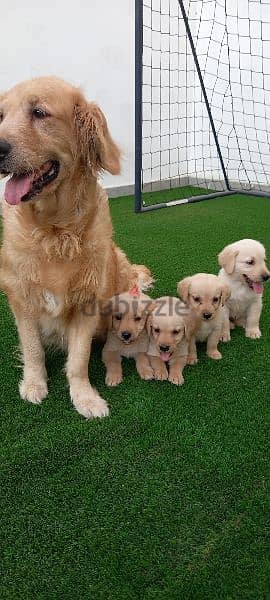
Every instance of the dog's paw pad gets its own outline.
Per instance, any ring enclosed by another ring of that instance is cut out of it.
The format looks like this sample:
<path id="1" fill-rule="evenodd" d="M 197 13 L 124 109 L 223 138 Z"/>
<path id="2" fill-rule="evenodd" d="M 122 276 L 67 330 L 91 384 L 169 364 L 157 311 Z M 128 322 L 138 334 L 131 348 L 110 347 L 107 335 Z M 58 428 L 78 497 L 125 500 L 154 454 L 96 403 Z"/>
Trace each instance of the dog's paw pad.
<path id="1" fill-rule="evenodd" d="M 190 365 L 194 365 L 198 363 L 198 359 L 197 356 L 191 355 L 189 355 L 187 359 L 187 363 L 185 364 Z"/>
<path id="2" fill-rule="evenodd" d="M 154 375 L 154 373 L 151 367 L 145 367 L 145 368 L 140 370 L 139 373 L 141 379 L 145 380 L 149 380 L 153 379 Z"/>
<path id="3" fill-rule="evenodd" d="M 182 375 L 181 374 L 177 375 L 171 375 L 170 373 L 168 380 L 175 385 L 177 385 L 179 386 L 184 384 L 184 379 Z"/>
<path id="4" fill-rule="evenodd" d="M 166 369 L 164 370 L 160 369 L 156 369 L 154 372 L 154 378 L 159 381 L 163 381 L 168 379 L 168 373 Z"/>
<path id="5" fill-rule="evenodd" d="M 89 400 L 87 399 L 82 400 L 78 403 L 75 404 L 75 407 L 78 412 L 87 419 L 107 417 L 109 413 L 109 409 L 106 402 L 98 396 L 94 399 Z"/>
<path id="6" fill-rule="evenodd" d="M 106 379 L 105 381 L 107 386 L 114 387 L 118 385 L 122 382 L 122 374 L 107 374 Z"/>
<path id="7" fill-rule="evenodd" d="M 207 353 L 208 357 L 209 357 L 215 360 L 218 360 L 222 358 L 222 354 L 217 350 L 213 351 Z"/>
<path id="8" fill-rule="evenodd" d="M 220 337 L 220 341 L 225 342 L 229 342 L 231 339 L 230 330 L 226 331 L 223 331 Z"/>
<path id="9" fill-rule="evenodd" d="M 22 380 L 19 386 L 19 389 L 21 398 L 30 402 L 34 404 L 40 404 L 45 397 L 46 397 L 48 393 L 48 389 L 46 381 L 37 383 L 35 382 Z"/>
<path id="10" fill-rule="evenodd" d="M 261 336 L 261 332 L 259 328 L 253 328 L 251 329 L 247 329 L 245 333 L 246 337 L 253 339 L 259 339 Z"/>

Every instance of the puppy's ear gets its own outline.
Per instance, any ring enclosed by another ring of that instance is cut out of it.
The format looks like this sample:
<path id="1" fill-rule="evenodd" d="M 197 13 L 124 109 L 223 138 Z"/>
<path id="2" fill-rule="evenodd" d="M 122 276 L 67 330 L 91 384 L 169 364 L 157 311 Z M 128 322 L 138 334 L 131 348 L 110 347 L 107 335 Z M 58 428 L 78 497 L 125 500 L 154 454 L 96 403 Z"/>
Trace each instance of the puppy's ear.
<path id="1" fill-rule="evenodd" d="M 103 301 L 100 306 L 100 314 L 103 319 L 106 318 L 108 326 L 108 330 L 111 330 L 113 325 L 113 316 L 114 298 L 111 298 L 113 299 Z"/>
<path id="2" fill-rule="evenodd" d="M 146 312 L 150 315 L 157 306 L 154 301 L 149 301 L 149 303 L 148 305 L 147 303 Z"/>
<path id="3" fill-rule="evenodd" d="M 150 314 L 147 319 L 146 323 L 147 331 L 149 338 L 151 335 L 152 319 L 152 315 Z"/>
<path id="4" fill-rule="evenodd" d="M 106 119 L 100 108 L 94 103 L 88 103 L 82 98 L 75 104 L 74 111 L 74 115 L 78 152 L 83 162 L 92 172 L 95 177 L 100 171 L 105 170 L 114 175 L 120 174 L 120 150 L 113 140 L 109 132 Z"/>
<path id="5" fill-rule="evenodd" d="M 188 303 L 189 291 L 190 284 L 191 280 L 191 277 L 186 277 L 186 278 L 179 282 L 177 286 L 177 291 L 180 297 L 186 303 Z"/>
<path id="6" fill-rule="evenodd" d="M 222 286 L 221 301 L 223 307 L 225 303 L 230 297 L 231 295 L 231 290 L 229 286 L 225 285 Z"/>
<path id="7" fill-rule="evenodd" d="M 225 247 L 222 251 L 218 256 L 218 261 L 220 266 L 223 267 L 227 274 L 232 274 L 234 270 L 236 258 L 238 254 L 238 251 L 234 249 L 230 244 L 229 246 Z"/>
<path id="8" fill-rule="evenodd" d="M 185 333 L 185 337 L 189 342 L 194 333 L 196 328 L 196 321 L 192 318 L 190 314 L 188 314 L 188 315 L 184 317 L 184 323 Z"/>

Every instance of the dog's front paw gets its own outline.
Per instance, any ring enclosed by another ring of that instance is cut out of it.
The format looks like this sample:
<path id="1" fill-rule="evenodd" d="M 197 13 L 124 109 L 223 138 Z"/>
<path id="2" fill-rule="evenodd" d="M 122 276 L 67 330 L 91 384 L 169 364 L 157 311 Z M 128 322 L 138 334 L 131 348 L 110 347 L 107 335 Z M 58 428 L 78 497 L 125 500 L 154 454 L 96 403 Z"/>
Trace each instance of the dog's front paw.
<path id="1" fill-rule="evenodd" d="M 155 380 L 162 381 L 167 380 L 168 378 L 168 372 L 164 364 L 161 367 L 157 368 L 155 368 L 154 372 L 154 376 Z"/>
<path id="2" fill-rule="evenodd" d="M 245 332 L 246 337 L 253 339 L 257 339 L 261 337 L 261 332 L 259 328 L 255 327 L 253 328 L 247 328 Z"/>
<path id="3" fill-rule="evenodd" d="M 183 385 L 184 381 L 184 379 L 182 373 L 170 373 L 168 379 L 170 382 L 178 386 Z"/>
<path id="4" fill-rule="evenodd" d="M 212 350 L 214 351 L 208 351 L 207 353 L 208 357 L 209 357 L 215 360 L 218 360 L 222 358 L 222 354 L 217 350 Z"/>
<path id="5" fill-rule="evenodd" d="M 139 371 L 138 369 L 139 376 L 140 374 L 141 379 L 146 380 L 150 380 L 154 378 L 154 374 L 153 370 L 150 366 L 141 367 Z"/>
<path id="6" fill-rule="evenodd" d="M 187 359 L 187 363 L 185 364 L 190 365 L 194 365 L 198 363 L 198 359 L 196 355 L 188 355 Z"/>
<path id="7" fill-rule="evenodd" d="M 106 376 L 106 380 L 105 381 L 107 386 L 114 387 L 118 385 L 122 382 L 122 371 L 117 371 L 112 372 L 107 372 Z"/>
<path id="8" fill-rule="evenodd" d="M 47 381 L 22 380 L 19 386 L 19 390 L 21 398 L 30 402 L 34 404 L 40 404 L 45 397 L 47 396 L 48 392 Z"/>
<path id="9" fill-rule="evenodd" d="M 98 418 L 106 417 L 109 413 L 109 409 L 106 402 L 100 397 L 98 393 L 95 389 L 91 387 L 90 383 L 79 382 L 70 386 L 70 393 L 74 406 L 79 413 L 87 419 Z"/>
<path id="10" fill-rule="evenodd" d="M 230 331 L 231 330 L 225 330 L 227 331 L 223 331 L 220 338 L 220 341 L 225 342 L 229 342 L 231 340 Z"/>

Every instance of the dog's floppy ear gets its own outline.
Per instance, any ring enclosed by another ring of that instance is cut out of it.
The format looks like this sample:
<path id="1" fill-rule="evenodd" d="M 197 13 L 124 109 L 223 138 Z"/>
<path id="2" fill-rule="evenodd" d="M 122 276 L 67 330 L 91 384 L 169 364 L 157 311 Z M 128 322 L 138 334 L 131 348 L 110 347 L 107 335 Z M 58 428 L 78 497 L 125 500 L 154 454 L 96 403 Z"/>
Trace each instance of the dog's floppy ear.
<path id="1" fill-rule="evenodd" d="M 152 314 L 150 314 L 147 319 L 146 324 L 148 334 L 149 338 L 151 335 L 152 319 Z"/>
<path id="2" fill-rule="evenodd" d="M 180 297 L 186 303 L 188 302 L 189 290 L 191 279 L 191 277 L 186 277 L 186 278 L 179 282 L 177 286 L 177 291 Z"/>
<path id="3" fill-rule="evenodd" d="M 225 247 L 218 256 L 218 261 L 220 266 L 223 267 L 227 274 L 231 275 L 234 271 L 236 258 L 239 252 L 230 245 L 226 247 Z"/>
<path id="4" fill-rule="evenodd" d="M 150 300 L 146 307 L 146 312 L 150 315 L 157 306 L 155 302 L 151 300 Z"/>
<path id="5" fill-rule="evenodd" d="M 222 286 L 221 301 L 223 307 L 225 303 L 230 297 L 231 295 L 231 290 L 229 286 L 228 285 L 224 285 Z"/>
<path id="6" fill-rule="evenodd" d="M 100 108 L 93 102 L 87 103 L 84 99 L 80 99 L 75 103 L 74 110 L 74 116 L 78 151 L 84 164 L 90 168 L 95 177 L 102 170 L 107 171 L 113 175 L 120 174 L 120 150 L 113 140 L 108 129 L 106 118 Z"/>
<path id="7" fill-rule="evenodd" d="M 113 314 L 115 307 L 115 297 L 112 297 L 112 298 L 108 300 L 104 300 L 100 305 L 100 314 L 104 320 L 104 318 L 106 318 L 108 327 L 108 330 L 111 330 L 113 325 Z"/>

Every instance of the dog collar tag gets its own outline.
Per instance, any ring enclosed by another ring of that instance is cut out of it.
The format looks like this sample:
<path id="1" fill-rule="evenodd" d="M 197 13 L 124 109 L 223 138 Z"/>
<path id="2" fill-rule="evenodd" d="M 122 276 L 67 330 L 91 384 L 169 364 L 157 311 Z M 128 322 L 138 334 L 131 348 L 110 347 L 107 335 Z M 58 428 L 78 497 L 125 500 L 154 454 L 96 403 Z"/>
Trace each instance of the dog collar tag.
<path id="1" fill-rule="evenodd" d="M 140 294 L 140 290 L 139 289 L 138 284 L 134 284 L 130 290 L 129 292 L 131 296 L 139 298 Z"/>

